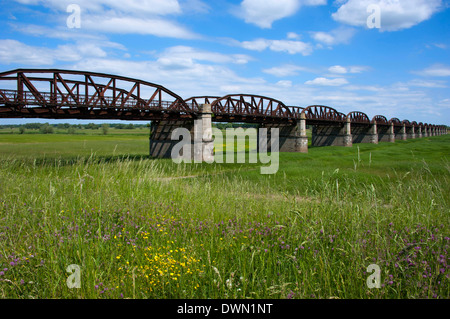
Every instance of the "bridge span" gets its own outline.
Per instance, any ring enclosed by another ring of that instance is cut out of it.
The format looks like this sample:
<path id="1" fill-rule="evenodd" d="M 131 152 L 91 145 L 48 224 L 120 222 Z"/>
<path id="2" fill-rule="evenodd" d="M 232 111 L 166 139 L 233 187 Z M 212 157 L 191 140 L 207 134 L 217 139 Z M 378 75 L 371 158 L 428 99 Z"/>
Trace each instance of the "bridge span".
<path id="1" fill-rule="evenodd" d="M 187 128 L 194 135 L 194 120 L 201 120 L 204 139 L 204 143 L 211 143 L 211 122 L 222 122 L 254 123 L 262 127 L 280 129 L 280 152 L 308 152 L 307 125 L 312 127 L 312 146 L 332 145 L 350 147 L 355 143 L 370 143 L 387 142 L 447 134 L 447 126 L 437 125 L 395 118 L 389 119 L 382 115 L 377 115 L 370 119 L 365 113 L 357 111 L 344 114 L 329 106 L 313 105 L 305 107 L 285 105 L 282 101 L 265 96 L 246 94 L 232 94 L 224 96 L 198 96 L 184 99 L 175 93 L 160 85 L 149 82 L 116 75 L 73 70 L 45 69 L 17 69 L 0 73 L 0 118 L 34 118 L 151 121 L 150 155 L 156 157 L 170 157 L 172 148 L 179 141 L 172 141 L 171 136 L 174 129 L 181 127 Z"/>

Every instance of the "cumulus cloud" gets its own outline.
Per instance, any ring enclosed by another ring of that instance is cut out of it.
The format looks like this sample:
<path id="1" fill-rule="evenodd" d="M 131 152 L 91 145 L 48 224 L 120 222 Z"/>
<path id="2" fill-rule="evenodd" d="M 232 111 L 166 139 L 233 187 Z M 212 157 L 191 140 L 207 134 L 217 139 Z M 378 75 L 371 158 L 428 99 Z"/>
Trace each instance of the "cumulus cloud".
<path id="1" fill-rule="evenodd" d="M 251 41 L 245 41 L 239 44 L 244 48 L 249 50 L 262 51 L 268 49 L 277 52 L 285 52 L 291 54 L 301 54 L 305 56 L 311 54 L 313 50 L 312 44 L 301 41 L 283 40 L 256 39 Z"/>
<path id="2" fill-rule="evenodd" d="M 420 23 L 429 19 L 432 15 L 440 10 L 442 6 L 442 0 L 380 0 L 376 1 L 370 0 L 348 0 L 343 3 L 336 12 L 332 14 L 333 19 L 342 23 L 354 26 L 367 27 L 367 20 L 371 13 L 368 9 L 369 5 L 376 5 L 380 9 L 381 31 L 395 31 L 410 28 Z"/>
<path id="3" fill-rule="evenodd" d="M 331 67 L 328 70 L 332 73 L 342 74 L 346 74 L 348 71 L 346 70 L 348 69 L 339 65 L 336 65 Z"/>
<path id="4" fill-rule="evenodd" d="M 450 76 L 450 66 L 445 65 L 441 64 L 435 64 L 423 70 L 419 71 L 412 72 L 423 76 L 440 77 L 446 77 Z"/>
<path id="5" fill-rule="evenodd" d="M 116 0 L 80 0 L 75 3 L 81 8 L 81 27 L 83 30 L 96 31 L 102 33 L 135 34 L 187 39 L 198 38 L 199 36 L 185 27 L 167 17 L 169 15 L 180 15 L 182 12 L 182 8 L 177 0 L 130 0 L 126 1 Z M 67 6 L 75 2 L 72 0 L 14 0 L 20 3 L 28 5 L 42 5 L 58 11 L 66 12 Z M 190 0 L 195 6 L 194 10 L 207 10 L 206 5 L 202 7 L 200 0 Z M 66 15 L 61 15 L 60 20 L 66 19 Z"/>
<path id="6" fill-rule="evenodd" d="M 288 64 L 280 66 L 267 69 L 264 69 L 263 72 L 278 77 L 282 77 L 293 76 L 297 75 L 302 71 L 306 71 L 307 69 L 303 67 L 295 65 Z"/>
<path id="7" fill-rule="evenodd" d="M 346 27 L 339 27 L 339 28 L 332 30 L 328 32 L 311 32 L 312 38 L 318 42 L 322 43 L 326 45 L 331 46 L 339 44 L 344 44 L 349 43 L 352 37 L 356 34 L 356 30 L 352 28 Z"/>
<path id="8" fill-rule="evenodd" d="M 351 73 L 349 74 L 361 73 L 364 71 L 368 70 L 369 68 L 365 66 L 352 66 L 344 67 L 339 65 L 335 65 L 328 68 L 328 71 L 333 74 L 340 74 L 338 75 L 346 74 Z"/>
<path id="9" fill-rule="evenodd" d="M 84 43 L 60 45 L 55 48 L 50 48 L 28 45 L 16 40 L 7 39 L 5 40 L 0 40 L 0 62 L 4 64 L 17 64 L 34 66 L 47 65 L 51 65 L 58 61 L 68 62 L 69 61 L 77 61 L 82 59 L 91 57 L 102 58 L 107 56 L 107 54 L 102 47 L 92 43 Z"/>
<path id="10" fill-rule="evenodd" d="M 348 82 L 345 78 L 340 78 L 330 79 L 322 77 L 318 77 L 313 80 L 307 81 L 305 83 L 306 85 L 325 86 L 341 86 L 349 83 Z"/>
<path id="11" fill-rule="evenodd" d="M 261 28 L 270 28 L 275 21 L 294 15 L 299 10 L 302 5 L 309 6 L 313 6 L 326 4 L 326 0 L 263 0 L 265 1 L 257 0 L 243 0 L 240 5 L 237 15 L 245 20 L 245 22 L 253 24 Z"/>
<path id="12" fill-rule="evenodd" d="M 160 55 L 158 61 L 163 64 L 167 66 L 185 65 L 189 66 L 193 65 L 195 61 L 204 61 L 216 63 L 221 64 L 229 63 L 236 64 L 245 64 L 252 60 L 250 56 L 239 54 L 224 54 L 216 52 L 201 50 L 192 47 L 184 46 L 175 46 L 167 49 L 162 53 Z"/>
<path id="13" fill-rule="evenodd" d="M 406 84 L 410 86 L 429 88 L 447 88 L 447 86 L 445 82 L 443 81 L 428 81 L 417 79 L 413 79 Z"/>
<path id="14" fill-rule="evenodd" d="M 166 37 L 188 39 L 198 38 L 198 36 L 177 23 L 166 19 L 156 18 L 142 18 L 144 19 L 126 16 L 117 17 L 115 16 L 89 16 L 83 19 L 83 28 L 106 33 L 131 34 L 152 35 L 160 37 Z"/>
<path id="15" fill-rule="evenodd" d="M 83 13 L 100 13 L 105 12 L 108 10 L 112 10 L 116 12 L 120 12 L 144 15 L 152 14 L 153 15 L 160 15 L 177 14 L 181 13 L 181 8 L 179 2 L 176 0 L 129 0 L 125 1 L 121 0 L 78 0 L 74 2 L 73 0 L 14 0 L 17 2 L 28 5 L 43 5 L 58 10 L 65 11 L 68 5 L 76 3 L 81 9 Z"/>

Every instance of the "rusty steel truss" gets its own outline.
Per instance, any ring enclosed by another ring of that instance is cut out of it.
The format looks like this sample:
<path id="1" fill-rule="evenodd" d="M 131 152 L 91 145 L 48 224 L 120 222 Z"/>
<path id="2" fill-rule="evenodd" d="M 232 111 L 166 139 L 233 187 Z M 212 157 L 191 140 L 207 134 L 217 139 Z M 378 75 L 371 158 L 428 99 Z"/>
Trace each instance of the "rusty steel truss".
<path id="1" fill-rule="evenodd" d="M 333 108 L 327 106 L 319 105 L 312 105 L 303 109 L 301 112 L 305 119 L 312 124 L 326 122 L 344 123 L 347 116 L 343 113 L 339 112 Z"/>
<path id="2" fill-rule="evenodd" d="M 192 119 L 197 117 L 202 104 L 210 104 L 215 122 L 284 123 L 293 124 L 304 118 L 308 124 L 333 124 L 342 125 L 347 121 L 357 125 L 368 125 L 372 124 L 402 126 L 420 126 L 428 128 L 436 128 L 440 126 L 419 122 L 401 121 L 397 118 L 388 119 L 380 114 L 370 120 L 364 112 L 354 111 L 346 115 L 328 106 L 312 105 L 304 108 L 299 106 L 286 106 L 283 102 L 266 96 L 247 94 L 232 94 L 224 96 L 197 96 L 183 100 L 180 96 L 160 85 L 144 81 L 121 76 L 100 73 L 70 70 L 46 69 L 17 69 L 0 73 L 0 118 L 109 119 L 134 120 Z"/>
<path id="3" fill-rule="evenodd" d="M 376 123 L 378 125 L 388 125 L 390 124 L 388 119 L 385 116 L 381 115 L 377 115 L 373 117 L 372 122 Z"/>
<path id="4" fill-rule="evenodd" d="M 63 70 L 50 70 L 19 69 L 11 71 L 0 73 L 0 85 L 7 84 L 12 84 L 11 89 L 0 89 L 0 117 L 33 117 L 56 118 L 108 118 L 134 120 L 145 120 L 154 118 L 176 116 L 191 117 L 195 110 L 180 97 L 162 86 L 148 82 L 120 76 L 98 73 Z M 167 101 L 168 97 L 172 101 Z"/>
<path id="5" fill-rule="evenodd" d="M 351 124 L 352 123 L 365 125 L 369 125 L 371 124 L 371 120 L 369 118 L 365 113 L 358 111 L 352 111 L 354 112 L 350 112 L 347 116 L 347 119 L 350 119 Z"/>

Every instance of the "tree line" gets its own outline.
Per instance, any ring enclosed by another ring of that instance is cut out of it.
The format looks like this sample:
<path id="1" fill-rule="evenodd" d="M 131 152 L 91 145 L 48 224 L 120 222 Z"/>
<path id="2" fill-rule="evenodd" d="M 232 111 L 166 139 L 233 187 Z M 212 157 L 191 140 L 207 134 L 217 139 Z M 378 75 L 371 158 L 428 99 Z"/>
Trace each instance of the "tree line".
<path id="1" fill-rule="evenodd" d="M 58 124 L 40 123 L 27 123 L 25 124 L 16 124 L 0 125 L 0 129 L 18 129 L 19 133 L 22 134 L 26 133 L 28 131 L 38 132 L 42 134 L 52 134 L 56 132 L 56 130 L 67 130 L 67 133 L 71 134 L 75 134 L 77 130 L 102 130 L 105 136 L 110 128 L 119 129 L 130 130 L 149 127 L 149 124 L 136 124 L 128 123 L 130 124 L 120 123 L 111 123 L 97 124 L 93 123 L 83 124 L 76 124 L 62 123 Z"/>

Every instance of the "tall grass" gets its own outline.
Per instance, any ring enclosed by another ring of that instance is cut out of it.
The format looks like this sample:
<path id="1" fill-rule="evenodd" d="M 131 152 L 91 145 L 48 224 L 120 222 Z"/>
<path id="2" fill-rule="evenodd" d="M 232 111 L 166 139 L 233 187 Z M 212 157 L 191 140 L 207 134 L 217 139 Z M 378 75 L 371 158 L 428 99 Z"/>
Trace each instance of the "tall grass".
<path id="1" fill-rule="evenodd" d="M 448 137 L 443 136 L 394 144 L 362 145 L 357 148 L 311 148 L 309 154 L 281 154 L 280 171 L 275 175 L 259 175 L 258 164 L 175 164 L 168 160 L 146 159 L 145 150 L 132 156 L 116 153 L 45 157 L 18 157 L 2 154 L 0 162 L 0 297 L 8 298 L 449 298 L 449 186 Z M 65 282 L 70 275 L 65 269 L 74 263 L 81 268 L 81 289 L 70 289 Z M 367 288 L 367 266 L 377 264 L 381 269 L 381 288 Z"/>

